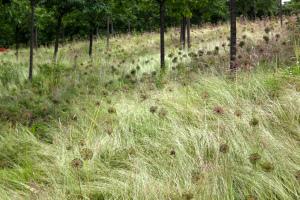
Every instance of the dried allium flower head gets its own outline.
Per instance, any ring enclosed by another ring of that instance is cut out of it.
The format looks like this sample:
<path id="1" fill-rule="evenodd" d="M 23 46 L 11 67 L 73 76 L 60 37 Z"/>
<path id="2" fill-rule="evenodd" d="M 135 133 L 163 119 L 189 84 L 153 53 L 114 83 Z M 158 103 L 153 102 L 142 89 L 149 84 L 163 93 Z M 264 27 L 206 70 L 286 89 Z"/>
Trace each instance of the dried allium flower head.
<path id="1" fill-rule="evenodd" d="M 174 57 L 172 60 L 173 63 L 177 63 L 178 59 L 177 57 Z"/>
<path id="2" fill-rule="evenodd" d="M 81 159 L 77 158 L 73 159 L 71 162 L 71 166 L 72 168 L 77 170 L 82 168 L 83 166 L 83 161 Z"/>
<path id="3" fill-rule="evenodd" d="M 151 106 L 150 108 L 150 112 L 153 113 L 155 113 L 157 111 L 158 107 L 156 106 Z"/>
<path id="4" fill-rule="evenodd" d="M 252 118 L 250 122 L 250 125 L 253 126 L 257 126 L 259 124 L 259 120 L 256 118 Z"/>
<path id="5" fill-rule="evenodd" d="M 237 110 L 234 112 L 235 116 L 240 117 L 242 116 L 242 111 L 241 110 Z"/>
<path id="6" fill-rule="evenodd" d="M 73 121 L 77 121 L 78 119 L 77 115 L 73 115 L 72 118 Z"/>
<path id="7" fill-rule="evenodd" d="M 252 195 L 248 195 L 246 198 L 246 200 L 257 200 L 257 198 L 256 197 Z"/>
<path id="8" fill-rule="evenodd" d="M 226 144 L 221 144 L 219 148 L 219 150 L 220 152 L 225 154 L 229 152 L 229 146 Z"/>
<path id="9" fill-rule="evenodd" d="M 112 114 L 116 113 L 116 108 L 112 107 L 111 106 L 108 110 L 108 113 Z"/>
<path id="10" fill-rule="evenodd" d="M 195 197 L 194 196 L 193 194 L 189 192 L 190 193 L 184 193 L 182 196 L 184 200 L 191 200 Z"/>
<path id="11" fill-rule="evenodd" d="M 269 37 L 270 36 L 264 35 L 263 38 L 266 43 L 269 43 L 269 39 L 270 41 Z"/>
<path id="12" fill-rule="evenodd" d="M 170 153 L 171 156 L 176 156 L 176 154 L 175 150 L 171 150 Z"/>
<path id="13" fill-rule="evenodd" d="M 106 97 L 107 95 L 108 97 L 108 93 L 109 94 L 107 90 L 103 90 L 102 93 L 102 95 Z"/>
<path id="14" fill-rule="evenodd" d="M 271 28 L 270 27 L 266 27 L 264 31 L 265 31 L 266 34 L 269 34 L 271 32 Z"/>
<path id="15" fill-rule="evenodd" d="M 136 69 L 132 69 L 130 72 L 131 75 L 136 75 Z"/>
<path id="16" fill-rule="evenodd" d="M 203 56 L 204 54 L 205 53 L 201 50 L 199 50 L 198 53 L 199 56 Z"/>
<path id="17" fill-rule="evenodd" d="M 245 42 L 244 41 L 240 41 L 239 43 L 239 47 L 243 48 L 245 46 Z"/>
<path id="18" fill-rule="evenodd" d="M 206 91 L 202 93 L 202 98 L 204 99 L 208 99 L 209 97 L 209 93 Z"/>
<path id="19" fill-rule="evenodd" d="M 250 164 L 251 162 L 254 166 L 261 158 L 261 157 L 258 153 L 254 153 L 250 155 L 249 158 Z"/>
<path id="20" fill-rule="evenodd" d="M 274 170 L 274 165 L 270 162 L 265 162 L 261 164 L 261 169 L 262 167 L 263 171 L 268 172 L 270 172 Z"/>
<path id="21" fill-rule="evenodd" d="M 296 181 L 297 179 L 300 183 L 300 170 L 298 170 L 295 175 Z"/>
<path id="22" fill-rule="evenodd" d="M 167 112 L 168 113 L 166 109 L 162 108 L 159 112 L 159 114 L 158 112 L 159 117 L 164 118 L 167 116 Z"/>
<path id="23" fill-rule="evenodd" d="M 213 110 L 216 114 L 223 115 L 225 113 L 224 109 L 220 106 L 218 106 L 213 109 Z"/>
<path id="24" fill-rule="evenodd" d="M 83 139 L 79 141 L 79 145 L 83 147 L 84 145 L 85 147 L 86 143 Z"/>
<path id="25" fill-rule="evenodd" d="M 84 161 L 85 160 L 91 160 L 93 156 L 93 151 L 91 149 L 87 148 L 84 148 L 80 150 L 80 154 Z"/>
<path id="26" fill-rule="evenodd" d="M 140 96 L 143 101 L 147 99 L 148 98 L 147 94 L 143 93 L 140 95 Z"/>

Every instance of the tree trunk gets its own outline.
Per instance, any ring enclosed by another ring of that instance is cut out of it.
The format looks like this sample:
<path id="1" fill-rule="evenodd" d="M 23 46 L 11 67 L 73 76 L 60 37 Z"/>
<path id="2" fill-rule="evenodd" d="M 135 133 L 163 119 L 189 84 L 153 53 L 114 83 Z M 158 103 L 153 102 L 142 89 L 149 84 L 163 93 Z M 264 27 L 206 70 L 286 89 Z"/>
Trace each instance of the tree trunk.
<path id="1" fill-rule="evenodd" d="M 128 25 L 128 33 L 130 36 L 131 32 L 131 24 L 129 20 Z"/>
<path id="2" fill-rule="evenodd" d="M 110 23 L 111 25 L 111 33 L 113 37 L 115 33 L 114 30 L 114 26 L 113 21 L 112 19 Z"/>
<path id="3" fill-rule="evenodd" d="M 230 40 L 230 69 L 233 71 L 235 71 L 237 67 L 236 64 L 236 56 L 237 50 L 236 46 L 237 42 L 237 37 L 236 20 L 236 0 L 230 0 L 230 22 L 231 26 L 230 31 L 231 35 Z"/>
<path id="4" fill-rule="evenodd" d="M 30 59 L 29 64 L 30 62 L 29 69 L 29 80 L 32 81 L 33 67 L 33 57 L 34 51 L 33 53 L 34 43 L 34 34 L 35 22 L 34 17 L 35 19 L 35 0 L 31 0 L 31 13 L 30 24 L 31 22 L 30 27 L 31 31 L 30 48 Z"/>
<path id="5" fill-rule="evenodd" d="M 89 36 L 89 56 L 92 57 L 93 47 L 93 29 L 91 26 Z"/>
<path id="6" fill-rule="evenodd" d="M 161 0 L 160 3 L 160 47 L 161 65 L 161 69 L 165 70 L 165 43 L 164 39 L 165 29 L 165 0 Z"/>
<path id="7" fill-rule="evenodd" d="M 34 47 L 37 52 L 38 46 L 38 33 L 37 28 L 35 25 L 34 32 Z"/>
<path id="8" fill-rule="evenodd" d="M 57 22 L 56 33 L 55 39 L 54 54 L 54 62 L 57 63 L 57 57 L 59 45 L 59 39 L 61 31 L 62 20 L 62 16 L 60 14 L 57 18 Z"/>
<path id="9" fill-rule="evenodd" d="M 186 18 L 184 17 L 182 17 L 181 31 L 181 35 L 180 37 L 181 39 L 180 38 L 182 48 L 184 49 L 186 45 Z"/>
<path id="10" fill-rule="evenodd" d="M 188 16 L 187 21 L 187 38 L 188 48 L 191 48 L 191 44 L 190 31 L 191 24 L 190 23 L 190 19 Z"/>
<path id="11" fill-rule="evenodd" d="M 106 32 L 107 40 L 107 50 L 109 50 L 110 44 L 109 46 L 110 38 L 110 19 L 111 18 L 107 17 L 107 34 Z"/>
<path id="12" fill-rule="evenodd" d="M 17 61 L 19 57 L 19 25 L 16 25 L 15 32 L 15 36 L 16 50 L 16 55 L 15 53 L 16 56 Z"/>

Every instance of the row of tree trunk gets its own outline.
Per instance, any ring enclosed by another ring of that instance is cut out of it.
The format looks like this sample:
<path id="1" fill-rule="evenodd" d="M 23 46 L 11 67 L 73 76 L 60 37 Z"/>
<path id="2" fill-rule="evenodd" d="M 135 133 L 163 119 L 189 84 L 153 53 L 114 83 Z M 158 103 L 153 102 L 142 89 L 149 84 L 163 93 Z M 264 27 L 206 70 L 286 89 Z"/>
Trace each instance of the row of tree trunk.
<path id="1" fill-rule="evenodd" d="M 236 16 L 236 0 L 230 0 L 230 70 L 235 71 L 237 67 L 236 65 L 237 41 Z M 38 48 L 37 47 L 37 30 L 35 26 L 35 8 L 36 0 L 30 0 L 31 12 L 31 32 L 30 49 L 29 72 L 29 80 L 32 80 L 33 64 L 33 59 L 34 47 Z M 160 7 L 160 59 L 161 67 L 164 71 L 165 67 L 165 10 L 166 10 L 165 6 L 166 0 L 158 0 Z M 191 25 L 190 18 L 183 16 L 182 18 L 180 36 L 180 42 L 183 49 L 186 47 L 191 48 L 191 33 L 190 35 Z M 59 15 L 57 18 L 57 30 L 55 39 L 54 52 L 54 61 L 57 62 L 57 58 L 59 45 L 59 40 L 61 33 L 63 15 Z M 92 57 L 93 49 L 94 26 L 91 24 L 89 34 L 89 56 Z M 109 49 L 110 34 L 113 33 L 113 24 L 110 18 L 111 17 L 107 17 L 107 49 Z M 18 39 L 19 28 L 17 25 L 16 30 L 16 56 L 18 57 L 19 40 Z M 280 12 L 281 26 L 283 22 L 282 15 L 282 0 L 279 0 L 280 4 Z M 131 30 L 130 23 L 129 22 L 128 26 L 129 34 Z"/>
<path id="2" fill-rule="evenodd" d="M 190 35 L 191 27 L 190 18 L 188 17 L 184 17 L 183 15 L 181 23 L 180 38 L 180 43 L 183 50 L 186 46 L 187 43 L 188 48 L 191 48 L 191 39 Z"/>

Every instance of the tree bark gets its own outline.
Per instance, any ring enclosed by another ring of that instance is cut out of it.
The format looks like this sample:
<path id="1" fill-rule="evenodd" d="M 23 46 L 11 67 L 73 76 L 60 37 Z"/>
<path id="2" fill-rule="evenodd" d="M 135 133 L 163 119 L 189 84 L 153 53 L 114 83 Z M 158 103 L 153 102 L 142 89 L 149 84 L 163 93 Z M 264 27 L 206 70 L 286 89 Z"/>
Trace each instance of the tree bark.
<path id="1" fill-rule="evenodd" d="M 31 31 L 30 48 L 30 53 L 29 70 L 29 80 L 32 81 L 33 67 L 33 58 L 34 50 L 33 52 L 34 44 L 34 34 L 35 22 L 34 17 L 35 19 L 35 0 L 31 0 L 30 3 L 31 3 L 30 7 L 31 5 L 31 16 L 30 20 L 31 22 L 30 27 Z"/>
<path id="2" fill-rule="evenodd" d="M 190 31 L 191 24 L 190 23 L 190 19 L 188 16 L 187 21 L 187 38 L 188 48 L 190 49 L 191 48 L 191 44 Z"/>
<path id="3" fill-rule="evenodd" d="M 182 19 L 181 30 L 181 38 L 180 42 L 181 40 L 181 45 L 183 49 L 185 48 L 186 44 L 186 26 L 187 28 L 186 23 L 186 19 L 183 15 Z"/>
<path id="4" fill-rule="evenodd" d="M 236 20 L 236 0 L 230 0 L 230 22 L 231 26 L 230 31 L 231 35 L 230 40 L 230 69 L 233 71 L 235 71 L 237 67 L 236 64 L 236 59 L 237 47 L 236 49 L 237 41 L 237 37 Z"/>
<path id="5" fill-rule="evenodd" d="M 107 45 L 107 50 L 109 50 L 110 44 L 109 45 L 110 41 L 110 19 L 111 18 L 107 17 L 107 33 L 106 34 L 107 40 L 106 44 L 107 43 L 106 47 Z"/>
<path id="6" fill-rule="evenodd" d="M 37 28 L 35 25 L 34 32 L 34 47 L 37 52 L 38 46 L 38 33 Z"/>
<path id="7" fill-rule="evenodd" d="M 89 56 L 92 57 L 93 49 L 93 29 L 91 26 L 89 36 Z"/>
<path id="8" fill-rule="evenodd" d="M 131 24 L 129 20 L 128 25 L 128 33 L 130 36 L 131 32 Z"/>
<path id="9" fill-rule="evenodd" d="M 165 0 L 161 0 L 160 3 L 160 52 L 161 56 L 160 54 L 161 60 L 161 69 L 165 70 L 165 43 L 164 38 L 165 40 L 164 36 L 165 32 Z"/>
<path id="10" fill-rule="evenodd" d="M 60 14 L 57 18 L 57 22 L 56 33 L 55 39 L 54 54 L 54 62 L 57 63 L 57 57 L 59 45 L 59 39 L 61 31 L 62 20 L 62 16 Z"/>

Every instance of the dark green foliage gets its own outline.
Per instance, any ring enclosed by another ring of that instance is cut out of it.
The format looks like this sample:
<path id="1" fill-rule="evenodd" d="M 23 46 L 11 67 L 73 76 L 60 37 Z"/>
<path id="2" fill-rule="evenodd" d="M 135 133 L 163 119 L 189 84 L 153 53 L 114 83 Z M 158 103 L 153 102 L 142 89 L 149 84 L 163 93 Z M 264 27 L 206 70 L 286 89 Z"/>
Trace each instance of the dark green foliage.
<path id="1" fill-rule="evenodd" d="M 59 17 L 63 18 L 62 22 L 64 29 L 64 38 L 85 37 L 89 34 L 91 25 L 93 25 L 93 32 L 95 35 L 97 29 L 99 33 L 103 33 L 106 28 L 106 19 L 109 15 L 117 32 L 138 31 L 151 31 L 156 30 L 159 26 L 159 8 L 156 1 L 142 0 L 131 0 L 125 1 L 121 0 L 105 1 L 91 0 L 87 1 L 81 0 L 69 0 L 65 1 L 51 0 L 36 1 L 37 5 L 36 14 L 36 22 L 38 29 L 38 34 L 39 44 L 45 44 L 53 42 L 57 31 L 57 21 Z M 229 16 L 227 0 L 210 0 L 198 1 L 184 0 L 182 1 L 166 1 L 166 13 L 165 22 L 166 26 L 180 25 L 182 15 L 191 18 L 191 24 L 206 22 L 218 23 L 216 22 L 226 20 Z M 30 9 L 28 0 L 11 0 L 10 3 L 4 2 L 0 5 L 0 46 L 7 46 L 15 44 L 16 33 L 21 43 L 27 44 L 30 36 L 28 32 L 29 28 L 29 23 Z M 243 15 L 252 18 L 272 15 L 277 14 L 277 1 L 273 0 L 257 0 L 253 1 L 247 0 L 237 0 L 237 15 Z M 284 7 L 287 10 L 297 9 L 298 4 L 297 1 L 293 1 L 288 6 Z M 19 27 L 19 31 L 15 32 L 17 26 Z"/>

